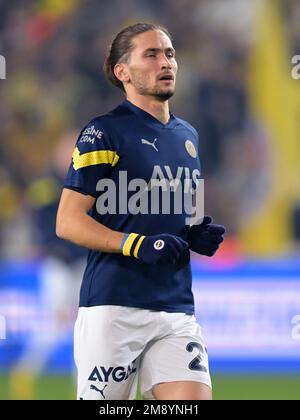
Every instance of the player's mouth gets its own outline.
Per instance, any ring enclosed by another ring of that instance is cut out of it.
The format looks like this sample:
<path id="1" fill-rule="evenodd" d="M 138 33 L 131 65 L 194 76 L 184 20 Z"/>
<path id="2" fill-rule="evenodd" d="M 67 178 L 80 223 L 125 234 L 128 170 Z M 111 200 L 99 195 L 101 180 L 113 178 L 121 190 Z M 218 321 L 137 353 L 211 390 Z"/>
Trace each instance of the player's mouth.
<path id="1" fill-rule="evenodd" d="M 174 77 L 173 74 L 169 73 L 168 73 L 166 74 L 165 74 L 159 77 L 158 81 L 159 79 L 159 81 L 170 82 L 174 81 Z"/>

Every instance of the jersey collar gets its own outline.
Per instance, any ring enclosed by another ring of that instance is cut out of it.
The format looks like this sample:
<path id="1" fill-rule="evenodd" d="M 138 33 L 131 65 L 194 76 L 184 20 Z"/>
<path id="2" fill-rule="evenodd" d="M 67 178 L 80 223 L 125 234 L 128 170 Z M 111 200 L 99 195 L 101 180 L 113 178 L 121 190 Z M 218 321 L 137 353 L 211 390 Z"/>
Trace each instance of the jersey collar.
<path id="1" fill-rule="evenodd" d="M 177 126 L 176 118 L 171 112 L 170 114 L 170 118 L 166 125 L 164 124 L 147 112 L 140 108 L 135 105 L 126 99 L 122 104 L 122 105 L 127 107 L 128 108 L 134 113 L 144 120 L 148 125 L 154 126 L 157 128 L 164 129 L 169 129 L 174 128 L 176 124 Z"/>

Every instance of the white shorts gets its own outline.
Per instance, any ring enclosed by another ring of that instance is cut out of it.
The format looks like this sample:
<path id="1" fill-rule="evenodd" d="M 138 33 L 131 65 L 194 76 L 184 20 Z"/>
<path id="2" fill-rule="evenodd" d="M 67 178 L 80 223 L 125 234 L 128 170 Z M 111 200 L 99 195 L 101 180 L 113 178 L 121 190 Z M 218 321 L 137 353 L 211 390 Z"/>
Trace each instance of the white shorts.
<path id="1" fill-rule="evenodd" d="M 181 313 L 170 313 L 118 306 L 97 306 L 86 308 L 80 308 L 75 326 L 74 341 L 74 353 L 75 361 L 78 371 L 78 379 L 77 398 L 85 400 L 132 400 L 136 398 L 138 383 L 144 399 L 153 399 L 152 389 L 155 384 L 176 381 L 195 381 L 203 383 L 211 387 L 207 351 L 201 333 L 201 328 L 197 323 L 194 316 Z"/>

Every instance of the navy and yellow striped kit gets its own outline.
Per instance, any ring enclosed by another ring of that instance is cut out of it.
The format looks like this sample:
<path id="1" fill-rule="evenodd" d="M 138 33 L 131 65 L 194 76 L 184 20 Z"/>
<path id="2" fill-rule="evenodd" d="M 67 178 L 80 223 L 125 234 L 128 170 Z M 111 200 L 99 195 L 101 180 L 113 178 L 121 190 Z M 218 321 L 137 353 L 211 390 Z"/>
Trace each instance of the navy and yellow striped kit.
<path id="1" fill-rule="evenodd" d="M 65 180 L 64 187 L 95 198 L 95 203 L 89 214 L 95 220 L 111 229 L 125 234 L 122 246 L 122 253 L 112 254 L 90 251 L 80 293 L 80 306 L 85 307 L 101 305 L 116 305 L 174 312 L 183 312 L 192 314 L 194 310 L 194 302 L 191 287 L 191 269 L 189 261 L 183 266 L 158 266 L 145 264 L 137 257 L 145 236 L 167 233 L 187 238 L 186 214 L 165 214 L 160 211 L 155 214 L 140 212 L 136 214 L 119 210 L 120 198 L 116 194 L 116 211 L 100 215 L 97 209 L 97 201 L 103 197 L 104 192 L 99 190 L 99 181 L 105 179 L 112 180 L 117 190 L 126 188 L 132 180 L 141 179 L 148 184 L 154 177 L 178 178 L 182 181 L 189 177 L 194 180 L 195 176 L 200 176 L 199 139 L 196 130 L 189 124 L 171 114 L 168 124 L 163 124 L 151 115 L 126 100 L 111 112 L 93 119 L 82 130 L 75 146 L 69 170 Z M 121 185 L 120 173 L 126 173 L 127 186 Z M 128 204 L 136 192 L 132 188 L 127 191 Z M 148 205 L 151 209 L 151 197 L 149 193 Z"/>

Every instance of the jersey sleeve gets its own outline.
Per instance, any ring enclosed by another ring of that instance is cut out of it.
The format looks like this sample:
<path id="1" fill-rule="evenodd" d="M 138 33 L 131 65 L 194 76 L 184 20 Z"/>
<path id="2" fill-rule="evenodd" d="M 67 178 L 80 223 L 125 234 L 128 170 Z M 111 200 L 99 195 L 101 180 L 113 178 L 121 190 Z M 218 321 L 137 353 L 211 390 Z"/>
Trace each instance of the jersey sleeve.
<path id="1" fill-rule="evenodd" d="M 103 125 L 96 119 L 87 124 L 81 132 L 72 155 L 72 161 L 67 174 L 64 184 L 64 188 L 71 189 L 86 195 L 90 195 L 96 198 L 98 197 L 96 186 L 99 180 L 105 178 L 109 178 L 112 170 L 117 164 L 119 160 L 119 155 L 109 132 L 103 128 Z"/>

